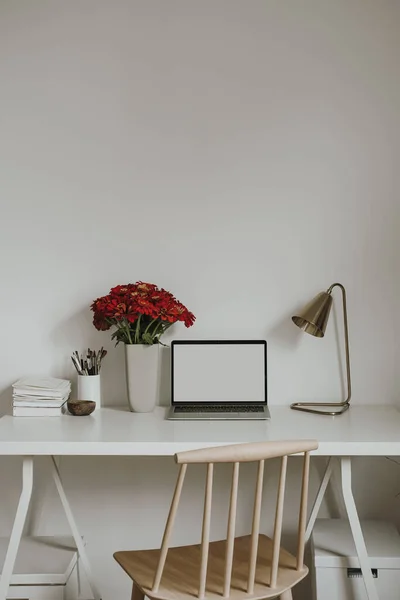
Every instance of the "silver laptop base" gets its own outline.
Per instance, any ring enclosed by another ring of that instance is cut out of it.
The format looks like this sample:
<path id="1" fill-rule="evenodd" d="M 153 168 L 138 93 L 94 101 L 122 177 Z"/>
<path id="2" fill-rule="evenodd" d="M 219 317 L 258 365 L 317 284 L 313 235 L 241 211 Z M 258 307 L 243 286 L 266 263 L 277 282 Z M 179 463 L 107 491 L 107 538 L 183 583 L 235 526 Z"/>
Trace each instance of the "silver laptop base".
<path id="1" fill-rule="evenodd" d="M 206 421 L 215 420 L 265 420 L 270 419 L 270 413 L 268 407 L 264 406 L 260 412 L 191 412 L 181 412 L 175 411 L 175 407 L 171 407 L 167 417 L 170 420 L 185 420 L 183 421 L 198 420 Z"/>

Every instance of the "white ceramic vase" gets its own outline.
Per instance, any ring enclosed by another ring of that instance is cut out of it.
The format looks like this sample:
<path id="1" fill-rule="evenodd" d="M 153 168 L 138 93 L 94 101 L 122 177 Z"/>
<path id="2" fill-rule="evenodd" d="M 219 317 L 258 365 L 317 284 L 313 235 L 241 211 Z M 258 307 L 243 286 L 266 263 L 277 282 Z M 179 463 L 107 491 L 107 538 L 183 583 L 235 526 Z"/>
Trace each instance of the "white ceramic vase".
<path id="1" fill-rule="evenodd" d="M 159 345 L 126 344 L 125 349 L 127 388 L 129 407 L 132 412 L 144 413 L 153 411 L 156 405 L 158 394 L 159 368 Z"/>

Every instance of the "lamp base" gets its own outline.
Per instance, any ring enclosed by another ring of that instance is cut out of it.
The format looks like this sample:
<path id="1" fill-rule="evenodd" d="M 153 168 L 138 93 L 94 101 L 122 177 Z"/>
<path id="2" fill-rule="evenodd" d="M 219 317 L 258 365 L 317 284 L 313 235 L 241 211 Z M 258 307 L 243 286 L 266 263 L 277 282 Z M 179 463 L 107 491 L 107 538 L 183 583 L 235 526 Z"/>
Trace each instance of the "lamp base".
<path id="1" fill-rule="evenodd" d="M 291 404 L 290 409 L 316 414 L 320 414 L 329 416 L 333 416 L 340 415 L 347 411 L 350 407 L 349 400 L 341 403 L 332 403 L 310 402 L 299 402 Z M 336 407 L 337 410 L 327 410 L 314 408 L 312 407 L 325 407 L 328 409 L 328 407 Z"/>

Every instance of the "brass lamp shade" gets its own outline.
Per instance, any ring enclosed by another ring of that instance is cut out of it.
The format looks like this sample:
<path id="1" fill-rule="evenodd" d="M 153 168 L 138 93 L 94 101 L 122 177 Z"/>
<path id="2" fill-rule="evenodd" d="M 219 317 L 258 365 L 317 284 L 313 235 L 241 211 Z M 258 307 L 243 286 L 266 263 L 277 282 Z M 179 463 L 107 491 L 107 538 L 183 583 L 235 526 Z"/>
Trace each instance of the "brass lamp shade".
<path id="1" fill-rule="evenodd" d="M 291 408 L 307 412 L 334 416 L 342 414 L 348 410 L 350 406 L 351 392 L 351 383 L 350 362 L 349 341 L 347 311 L 346 291 L 343 285 L 339 283 L 334 283 L 325 291 L 320 293 L 310 302 L 309 302 L 299 314 L 292 317 L 292 321 L 305 332 L 318 338 L 323 338 L 324 336 L 332 305 L 332 292 L 335 287 L 340 288 L 342 295 L 345 345 L 346 368 L 347 384 L 347 398 L 341 402 L 298 402 L 291 404 Z"/>
<path id="2" fill-rule="evenodd" d="M 329 317 L 333 300 L 332 295 L 327 292 L 321 292 L 310 302 L 305 307 L 297 316 L 292 316 L 292 321 L 305 332 L 319 338 L 324 337 L 325 332 Z"/>

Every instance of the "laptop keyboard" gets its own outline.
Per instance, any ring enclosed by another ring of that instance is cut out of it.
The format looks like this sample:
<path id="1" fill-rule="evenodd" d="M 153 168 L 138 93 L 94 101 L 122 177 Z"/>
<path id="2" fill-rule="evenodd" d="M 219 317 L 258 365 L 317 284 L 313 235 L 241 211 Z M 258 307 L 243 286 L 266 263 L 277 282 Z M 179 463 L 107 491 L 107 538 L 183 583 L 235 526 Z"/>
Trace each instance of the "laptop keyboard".
<path id="1" fill-rule="evenodd" d="M 197 405 L 195 406 L 178 406 L 174 407 L 174 412 L 177 413 L 236 413 L 257 413 L 264 412 L 264 406 L 244 405 L 237 406 L 227 405 L 223 405 L 201 406 Z"/>

